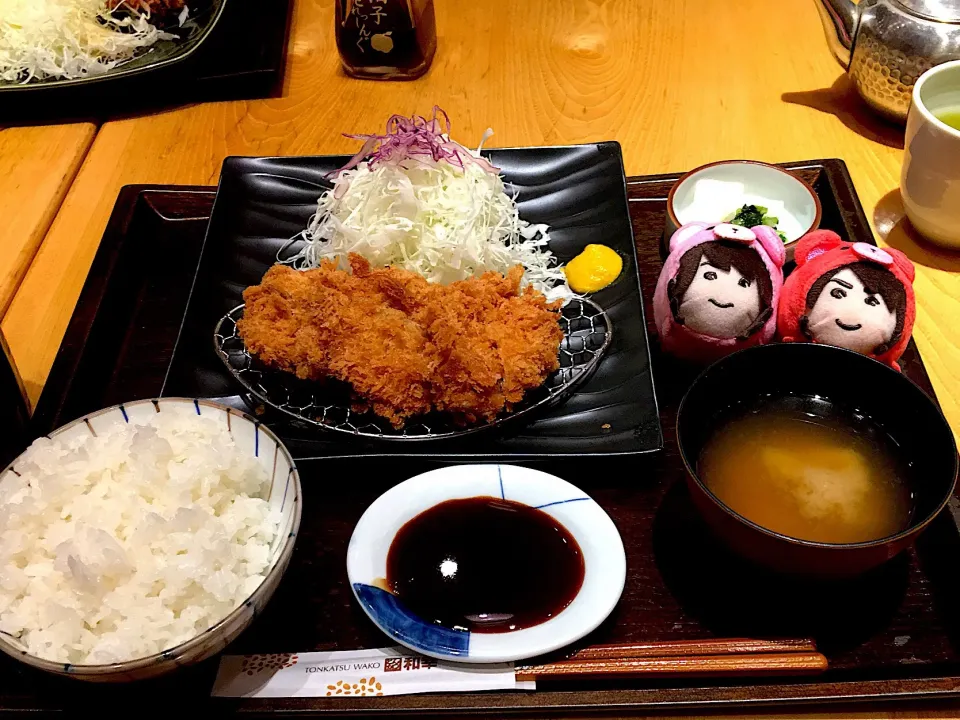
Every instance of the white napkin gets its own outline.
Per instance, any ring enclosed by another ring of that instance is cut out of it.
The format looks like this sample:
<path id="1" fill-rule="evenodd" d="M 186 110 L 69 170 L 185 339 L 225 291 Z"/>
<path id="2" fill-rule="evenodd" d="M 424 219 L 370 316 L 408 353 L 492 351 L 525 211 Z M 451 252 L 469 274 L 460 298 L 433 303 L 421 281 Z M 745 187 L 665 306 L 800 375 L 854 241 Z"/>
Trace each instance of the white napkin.
<path id="1" fill-rule="evenodd" d="M 513 663 L 469 664 L 440 661 L 418 655 L 402 647 L 350 651 L 237 656 L 223 655 L 211 695 L 221 697 L 364 697 L 436 692 L 471 692 L 487 690 L 535 690 L 535 681 L 517 681 Z"/>

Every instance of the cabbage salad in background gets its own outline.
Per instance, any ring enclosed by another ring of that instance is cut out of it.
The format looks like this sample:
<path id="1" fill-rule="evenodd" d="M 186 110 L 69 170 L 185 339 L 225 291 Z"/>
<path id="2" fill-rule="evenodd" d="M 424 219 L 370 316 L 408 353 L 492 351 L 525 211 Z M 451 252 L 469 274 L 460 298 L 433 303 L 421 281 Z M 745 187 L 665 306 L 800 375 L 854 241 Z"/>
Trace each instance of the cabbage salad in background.
<path id="1" fill-rule="evenodd" d="M 52 79 L 79 79 L 101 75 L 131 59 L 139 52 L 161 40 L 177 39 L 177 35 L 158 29 L 156 18 L 171 16 L 172 24 L 184 25 L 189 12 L 182 0 L 48 0 L 0 0 L 0 83 L 19 84 Z"/>

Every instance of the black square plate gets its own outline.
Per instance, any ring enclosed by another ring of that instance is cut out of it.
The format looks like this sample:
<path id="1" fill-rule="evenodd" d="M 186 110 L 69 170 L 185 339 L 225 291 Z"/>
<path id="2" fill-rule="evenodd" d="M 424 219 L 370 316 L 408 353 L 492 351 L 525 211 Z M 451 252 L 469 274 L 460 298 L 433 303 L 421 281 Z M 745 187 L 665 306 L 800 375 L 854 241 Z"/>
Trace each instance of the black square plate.
<path id="1" fill-rule="evenodd" d="M 550 225 L 552 251 L 565 263 L 591 242 L 609 245 L 625 260 L 620 278 L 592 298 L 605 309 L 613 321 L 614 340 L 592 378 L 565 402 L 543 414 L 527 426 L 460 439 L 415 442 L 362 440 L 299 425 L 275 414 L 268 420 L 299 457 L 368 456 L 426 456 L 447 460 L 528 459 L 597 454 L 638 454 L 661 449 L 662 437 L 654 391 L 634 241 L 628 208 L 621 152 L 616 142 L 580 146 L 492 150 L 488 154 L 518 195 L 521 216 L 527 221 Z M 212 332 L 219 318 L 242 301 L 243 289 L 259 282 L 288 240 L 305 228 L 321 192 L 330 186 L 326 176 L 347 162 L 348 157 L 228 158 L 225 163 L 189 304 L 163 394 L 218 398 L 237 394 L 239 386 L 213 353 Z"/>

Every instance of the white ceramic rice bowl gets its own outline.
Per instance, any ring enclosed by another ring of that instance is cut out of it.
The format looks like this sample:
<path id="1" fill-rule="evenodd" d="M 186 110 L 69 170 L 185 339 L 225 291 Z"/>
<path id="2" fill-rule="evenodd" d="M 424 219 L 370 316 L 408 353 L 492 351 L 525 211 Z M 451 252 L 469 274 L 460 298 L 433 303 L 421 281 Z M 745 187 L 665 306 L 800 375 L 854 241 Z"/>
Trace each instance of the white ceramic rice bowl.
<path id="1" fill-rule="evenodd" d="M 271 551 L 269 569 L 263 582 L 243 603 L 222 620 L 199 635 L 179 645 L 154 655 L 118 663 L 95 665 L 82 665 L 50 661 L 29 653 L 17 639 L 5 633 L 0 633 L 0 651 L 32 667 L 59 675 L 94 682 L 131 681 L 159 676 L 183 666 L 200 662 L 220 652 L 251 624 L 272 596 L 290 562 L 301 518 L 301 484 L 293 459 L 281 441 L 267 428 L 254 418 L 235 409 L 202 399 L 165 398 L 130 402 L 97 411 L 67 424 L 51 433 L 50 437 L 72 437 L 87 434 L 117 421 L 135 421 L 174 405 L 193 407 L 198 414 L 222 416 L 240 449 L 255 455 L 272 480 L 269 501 L 272 507 L 281 507 L 281 523 Z M 0 474 L 0 483 L 13 473 L 22 454 Z"/>

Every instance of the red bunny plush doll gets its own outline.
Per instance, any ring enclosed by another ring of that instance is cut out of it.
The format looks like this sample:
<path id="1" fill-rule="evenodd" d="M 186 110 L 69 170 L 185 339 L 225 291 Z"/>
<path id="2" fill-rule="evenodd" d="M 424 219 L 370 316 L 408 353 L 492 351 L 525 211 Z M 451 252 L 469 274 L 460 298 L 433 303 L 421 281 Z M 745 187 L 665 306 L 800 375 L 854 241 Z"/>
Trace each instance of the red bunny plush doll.
<path id="1" fill-rule="evenodd" d="M 778 309 L 777 332 L 785 343 L 809 341 L 843 347 L 869 356 L 899 370 L 897 362 L 911 337 L 916 311 L 913 283 L 916 271 L 909 259 L 897 249 L 882 249 L 866 243 L 844 241 L 833 231 L 820 230 L 809 233 L 800 240 L 795 251 L 796 269 L 785 279 Z"/>

